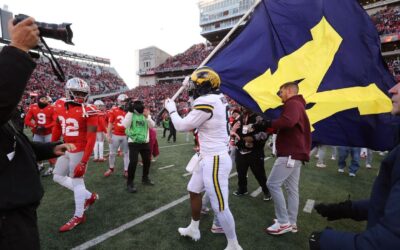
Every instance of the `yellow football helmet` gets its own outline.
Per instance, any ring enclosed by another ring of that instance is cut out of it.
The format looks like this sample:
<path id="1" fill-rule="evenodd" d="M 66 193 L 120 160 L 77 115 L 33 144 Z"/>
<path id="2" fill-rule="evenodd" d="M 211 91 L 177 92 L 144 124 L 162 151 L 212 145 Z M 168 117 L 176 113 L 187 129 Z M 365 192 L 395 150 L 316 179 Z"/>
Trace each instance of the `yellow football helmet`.
<path id="1" fill-rule="evenodd" d="M 205 66 L 204 66 L 197 69 L 193 72 L 191 76 L 191 80 L 195 85 L 200 86 L 209 84 L 212 89 L 218 89 L 220 85 L 221 81 L 219 76 L 214 70 L 209 67 Z"/>

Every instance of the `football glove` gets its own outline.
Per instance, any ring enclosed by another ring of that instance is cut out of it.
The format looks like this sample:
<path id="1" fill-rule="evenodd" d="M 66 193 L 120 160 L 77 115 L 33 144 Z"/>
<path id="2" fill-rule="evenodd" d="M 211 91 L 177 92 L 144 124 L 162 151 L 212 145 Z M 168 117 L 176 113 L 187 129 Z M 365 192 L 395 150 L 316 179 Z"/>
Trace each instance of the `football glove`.
<path id="1" fill-rule="evenodd" d="M 326 217 L 328 221 L 330 221 L 345 218 L 352 218 L 353 213 L 351 200 L 346 200 L 346 201 L 338 203 L 332 204 L 326 204 L 322 203 L 315 205 L 315 209 L 321 216 Z"/>
<path id="2" fill-rule="evenodd" d="M 174 101 L 168 98 L 168 99 L 165 100 L 164 108 L 165 106 L 165 108 L 168 112 L 170 114 L 174 112 L 176 112 L 177 108 L 176 110 L 176 105 Z"/>
<path id="3" fill-rule="evenodd" d="M 87 166 L 86 163 L 81 162 L 77 164 L 74 170 L 74 178 L 79 178 L 83 176 L 85 174 Z"/>

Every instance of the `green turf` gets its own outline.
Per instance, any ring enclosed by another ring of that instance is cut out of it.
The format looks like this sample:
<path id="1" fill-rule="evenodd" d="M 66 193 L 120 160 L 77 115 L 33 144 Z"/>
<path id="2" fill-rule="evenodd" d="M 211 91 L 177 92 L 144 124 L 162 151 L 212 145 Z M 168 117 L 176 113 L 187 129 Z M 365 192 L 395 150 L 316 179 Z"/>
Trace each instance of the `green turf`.
<path id="1" fill-rule="evenodd" d="M 60 234 L 57 229 L 70 219 L 74 211 L 73 193 L 57 184 L 49 178 L 42 178 L 46 192 L 38 211 L 38 216 L 42 249 L 70 249 L 137 218 L 186 195 L 186 186 L 190 176 L 183 177 L 186 164 L 194 152 L 192 143 L 175 147 L 161 148 L 161 154 L 157 162 L 153 163 L 150 174 L 156 186 L 144 186 L 137 181 L 138 194 L 130 194 L 126 192 L 126 183 L 123 177 L 122 158 L 118 156 L 116 171 L 108 178 L 103 178 L 103 173 L 108 167 L 108 163 L 91 163 L 85 181 L 87 189 L 99 193 L 100 199 L 87 213 L 87 222 L 70 232 Z M 313 199 L 319 202 L 336 202 L 345 200 L 350 193 L 352 199 L 360 199 L 368 197 L 382 157 L 375 153 L 373 169 L 369 170 L 364 167 L 366 162 L 362 161 L 362 167 L 355 178 L 351 178 L 346 174 L 338 174 L 336 161 L 327 160 L 328 168 L 320 169 L 315 167 L 315 159 L 302 168 L 300 184 L 300 204 L 298 221 L 299 233 L 275 237 L 264 234 L 263 228 L 269 225 L 274 217 L 273 202 L 263 202 L 261 193 L 256 199 L 250 196 L 240 197 L 230 195 L 230 205 L 236 224 L 236 230 L 240 244 L 245 249 L 308 249 L 308 235 L 315 230 L 321 230 L 327 226 L 342 230 L 357 232 L 365 228 L 365 223 L 346 220 L 329 223 L 314 212 L 309 214 L 302 211 L 307 199 Z M 190 202 L 186 201 L 149 219 L 97 245 L 92 249 L 224 249 L 226 242 L 224 235 L 211 234 L 212 214 L 203 216 L 200 225 L 202 235 L 199 242 L 178 236 L 177 227 L 187 226 L 190 221 Z M 184 134 L 178 133 L 177 144 L 168 143 L 159 136 L 160 147 L 186 143 Z M 257 189 L 257 184 L 251 172 L 249 172 L 248 190 L 251 192 Z M 230 179 L 230 193 L 236 189 L 237 176 Z M 267 174 L 270 172 L 274 159 L 272 158 L 265 163 Z M 136 180 L 141 180 L 142 167 L 137 167 Z M 158 168 L 172 164 L 176 165 L 171 168 L 159 170 Z"/>

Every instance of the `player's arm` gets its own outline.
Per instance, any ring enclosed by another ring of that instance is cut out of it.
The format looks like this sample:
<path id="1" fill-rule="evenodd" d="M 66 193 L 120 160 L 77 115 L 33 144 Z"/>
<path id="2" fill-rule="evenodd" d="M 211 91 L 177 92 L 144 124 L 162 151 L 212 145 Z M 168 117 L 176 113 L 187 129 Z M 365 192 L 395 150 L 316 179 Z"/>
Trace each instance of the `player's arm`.
<path id="1" fill-rule="evenodd" d="M 52 108 L 52 109 L 50 117 L 52 117 L 51 122 L 47 123 L 46 123 L 44 127 L 47 128 L 53 128 L 51 127 L 55 126 L 56 120 L 55 122 L 54 116 L 54 112 L 55 114 L 53 107 Z"/>
<path id="2" fill-rule="evenodd" d="M 60 121 L 55 113 L 54 115 L 53 113 L 54 126 L 52 128 L 52 137 L 51 141 L 53 142 L 55 141 L 59 141 L 61 137 L 62 133 L 62 129 Z"/>
<path id="3" fill-rule="evenodd" d="M 207 111 L 193 109 L 188 115 L 183 118 L 181 118 L 177 112 L 174 112 L 170 114 L 170 116 L 174 125 L 176 130 L 179 131 L 189 131 L 199 127 L 199 126 L 212 117 L 212 113 Z"/>
<path id="4" fill-rule="evenodd" d="M 87 120 L 87 127 L 86 140 L 87 142 L 85 147 L 84 154 L 82 158 L 81 162 L 86 163 L 87 163 L 93 151 L 94 146 L 96 141 L 96 135 L 98 123 L 98 116 L 90 116 Z"/>
<path id="5" fill-rule="evenodd" d="M 35 124 L 36 123 L 32 122 L 33 118 L 33 113 L 31 107 L 28 111 L 28 112 L 25 117 L 24 122 L 26 126 L 33 128 L 35 128 Z"/>

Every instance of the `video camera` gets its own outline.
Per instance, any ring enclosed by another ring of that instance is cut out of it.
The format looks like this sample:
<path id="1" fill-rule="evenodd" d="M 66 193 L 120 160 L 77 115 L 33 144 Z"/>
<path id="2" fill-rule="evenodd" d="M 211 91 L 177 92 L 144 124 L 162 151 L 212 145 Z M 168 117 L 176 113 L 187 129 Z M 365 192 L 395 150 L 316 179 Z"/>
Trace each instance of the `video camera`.
<path id="1" fill-rule="evenodd" d="M 40 35 L 41 36 L 54 39 L 63 41 L 67 44 L 74 45 L 72 41 L 73 35 L 73 33 L 70 27 L 71 23 L 53 24 L 41 22 L 35 22 L 39 29 Z M 19 14 L 15 16 L 13 23 L 15 25 L 27 18 L 30 16 L 28 16 L 23 14 Z"/>
<path id="2" fill-rule="evenodd" d="M 127 107 L 127 111 L 134 113 L 141 114 L 143 113 L 145 107 L 143 101 L 137 100 L 128 99 L 126 107 Z"/>

